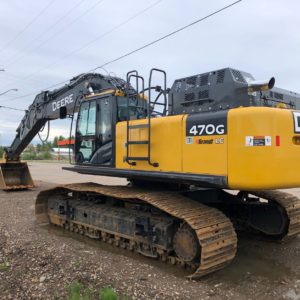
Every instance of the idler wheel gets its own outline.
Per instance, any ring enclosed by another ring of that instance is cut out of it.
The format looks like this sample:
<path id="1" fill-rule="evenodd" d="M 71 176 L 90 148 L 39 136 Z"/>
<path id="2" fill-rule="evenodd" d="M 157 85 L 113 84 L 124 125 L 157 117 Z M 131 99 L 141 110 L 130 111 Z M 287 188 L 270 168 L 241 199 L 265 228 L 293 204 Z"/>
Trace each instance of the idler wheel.
<path id="1" fill-rule="evenodd" d="M 177 231 L 174 236 L 173 243 L 174 250 L 178 257 L 182 260 L 186 262 L 191 262 L 199 259 L 200 251 L 200 246 L 196 235 L 192 228 L 186 225 L 182 225 Z"/>

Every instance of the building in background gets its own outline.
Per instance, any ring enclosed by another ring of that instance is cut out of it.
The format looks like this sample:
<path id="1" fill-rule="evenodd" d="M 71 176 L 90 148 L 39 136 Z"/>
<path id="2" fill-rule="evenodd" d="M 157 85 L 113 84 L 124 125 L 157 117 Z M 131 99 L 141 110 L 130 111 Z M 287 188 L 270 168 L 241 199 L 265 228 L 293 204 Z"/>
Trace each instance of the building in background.
<path id="1" fill-rule="evenodd" d="M 71 157 L 73 161 L 73 146 L 75 142 L 75 140 L 73 139 L 67 139 L 65 140 L 61 140 L 57 142 L 58 147 L 53 147 L 51 150 L 51 155 L 52 155 L 54 159 L 60 160 L 64 160 L 69 159 L 69 154 Z"/>

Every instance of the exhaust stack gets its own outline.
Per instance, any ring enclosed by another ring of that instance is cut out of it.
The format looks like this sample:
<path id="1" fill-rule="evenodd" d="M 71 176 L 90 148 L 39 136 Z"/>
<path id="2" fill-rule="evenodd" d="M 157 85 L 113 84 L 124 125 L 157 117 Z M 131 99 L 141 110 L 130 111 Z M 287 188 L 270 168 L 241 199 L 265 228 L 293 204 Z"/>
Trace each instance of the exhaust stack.
<path id="1" fill-rule="evenodd" d="M 273 88 L 275 84 L 275 78 L 273 77 L 268 81 L 253 81 L 248 84 L 248 93 L 250 93 L 258 91 L 265 91 L 269 90 Z"/>

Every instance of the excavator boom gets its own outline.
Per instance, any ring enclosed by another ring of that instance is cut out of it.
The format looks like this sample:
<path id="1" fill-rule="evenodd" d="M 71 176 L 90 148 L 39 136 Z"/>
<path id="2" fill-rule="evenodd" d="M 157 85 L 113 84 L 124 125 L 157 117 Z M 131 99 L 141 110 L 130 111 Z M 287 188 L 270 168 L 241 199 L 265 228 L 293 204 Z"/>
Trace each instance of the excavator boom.
<path id="1" fill-rule="evenodd" d="M 51 91 L 44 91 L 37 95 L 32 103 L 27 110 L 16 131 L 17 133 L 11 145 L 5 149 L 5 153 L 2 162 L 0 162 L 0 189 L 7 190 L 13 190 L 31 188 L 35 186 L 31 176 L 27 163 L 20 161 L 20 155 L 33 139 L 46 124 L 49 120 L 62 119 L 73 116 L 77 112 L 82 100 L 84 96 L 91 93 L 95 90 L 105 90 L 109 88 L 114 88 L 121 87 L 123 82 L 121 79 L 102 76 L 101 74 L 96 74 L 91 73 L 77 76 L 70 80 L 70 82 L 61 88 Z"/>

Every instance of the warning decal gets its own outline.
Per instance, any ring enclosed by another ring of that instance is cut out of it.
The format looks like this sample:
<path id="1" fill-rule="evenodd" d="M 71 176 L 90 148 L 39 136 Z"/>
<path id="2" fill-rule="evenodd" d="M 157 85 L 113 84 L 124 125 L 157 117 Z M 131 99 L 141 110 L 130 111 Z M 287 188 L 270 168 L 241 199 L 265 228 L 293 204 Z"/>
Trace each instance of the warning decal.
<path id="1" fill-rule="evenodd" d="M 186 137 L 186 144 L 194 144 L 194 138 L 192 137 Z"/>
<path id="2" fill-rule="evenodd" d="M 271 136 L 246 136 L 245 141 L 245 145 L 249 147 L 250 146 L 271 146 L 272 144 L 272 140 Z"/>

